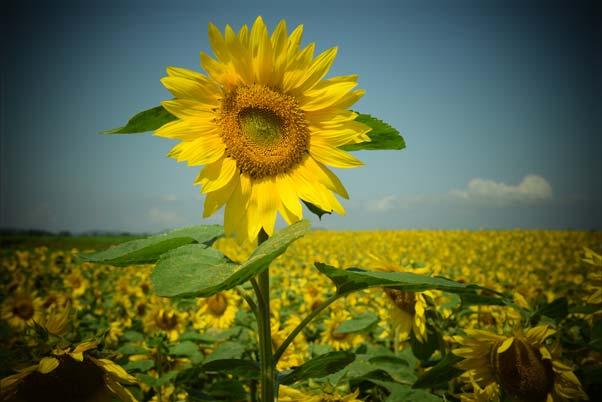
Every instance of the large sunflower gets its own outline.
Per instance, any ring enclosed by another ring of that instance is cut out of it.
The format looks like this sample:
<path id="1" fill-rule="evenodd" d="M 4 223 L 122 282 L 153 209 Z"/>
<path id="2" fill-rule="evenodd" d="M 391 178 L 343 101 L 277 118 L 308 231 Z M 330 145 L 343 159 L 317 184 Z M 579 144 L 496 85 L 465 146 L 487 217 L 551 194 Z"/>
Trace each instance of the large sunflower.
<path id="1" fill-rule="evenodd" d="M 204 216 L 208 217 L 225 205 L 224 224 L 227 234 L 236 234 L 240 240 L 255 240 L 262 227 L 269 236 L 273 233 L 277 212 L 290 224 L 303 218 L 301 199 L 325 211 L 345 214 L 344 209 L 332 192 L 348 199 L 347 192 L 337 177 L 326 167 L 350 168 L 362 165 L 361 161 L 339 148 L 343 145 L 369 141 L 368 126 L 355 121 L 357 114 L 347 109 L 363 95 L 363 90 L 355 89 L 358 76 L 352 75 L 324 79 L 334 60 L 338 49 L 332 48 L 314 57 L 315 43 L 300 48 L 303 25 L 298 26 L 289 35 L 285 21 L 280 22 L 273 33 L 269 34 L 262 18 L 258 16 L 250 31 L 245 24 L 237 33 L 227 24 L 224 35 L 214 24 L 209 24 L 209 37 L 216 59 L 201 52 L 201 65 L 209 75 L 170 66 L 162 82 L 175 98 L 161 103 L 163 107 L 178 118 L 156 130 L 155 135 L 181 140 L 168 155 L 191 166 L 205 165 L 195 181 L 205 195 Z"/>
<path id="2" fill-rule="evenodd" d="M 536 402 L 544 402 L 587 400 L 587 396 L 582 389 L 580 382 L 571 369 L 560 361 L 558 349 L 549 349 L 545 340 L 556 332 L 547 326 L 538 326 L 524 331 L 519 329 L 511 338 L 480 330 L 465 330 L 470 337 L 454 337 L 461 347 L 454 350 L 455 355 L 465 358 L 457 365 L 467 371 L 472 381 L 485 388 L 496 382 L 513 401 Z M 475 388 L 475 393 L 483 393 L 482 388 Z"/>

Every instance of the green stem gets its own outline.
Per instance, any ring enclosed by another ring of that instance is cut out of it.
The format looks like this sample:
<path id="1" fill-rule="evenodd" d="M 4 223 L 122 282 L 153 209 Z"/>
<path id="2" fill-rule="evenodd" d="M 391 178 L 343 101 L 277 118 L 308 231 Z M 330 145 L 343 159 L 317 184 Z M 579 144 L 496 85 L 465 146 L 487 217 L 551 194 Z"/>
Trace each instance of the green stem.
<path id="1" fill-rule="evenodd" d="M 273 402 L 274 400 L 276 386 L 275 379 L 275 367 L 273 359 L 271 333 L 270 316 L 269 268 L 267 268 L 258 275 L 258 282 L 252 281 L 254 289 L 257 295 L 260 320 L 258 320 L 259 333 L 260 353 L 261 399 L 262 402 Z M 258 243 L 259 245 L 268 239 L 267 233 L 262 229 L 259 234 Z"/>
<path id="2" fill-rule="evenodd" d="M 343 295 L 338 294 L 334 294 L 331 296 L 310 313 L 301 323 L 297 325 L 278 348 L 274 355 L 274 364 L 278 364 L 277 363 L 286 349 L 294 339 L 303 329 L 307 324 L 315 318 L 318 314 L 335 301 Z"/>

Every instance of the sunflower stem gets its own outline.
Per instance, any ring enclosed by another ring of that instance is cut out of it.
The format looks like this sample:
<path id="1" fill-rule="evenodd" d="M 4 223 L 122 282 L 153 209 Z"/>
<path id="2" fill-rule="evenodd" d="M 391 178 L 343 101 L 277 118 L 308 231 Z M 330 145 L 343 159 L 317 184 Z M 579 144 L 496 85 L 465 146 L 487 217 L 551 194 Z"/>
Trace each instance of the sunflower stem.
<path id="1" fill-rule="evenodd" d="M 275 366 L 273 362 L 270 315 L 269 267 L 259 274 L 257 282 L 253 285 L 258 297 L 258 307 L 261 319 L 258 322 L 259 331 L 260 353 L 260 365 L 262 402 L 273 402 L 276 390 L 275 373 Z M 268 239 L 267 233 L 262 229 L 259 234 L 258 241 L 258 246 Z"/>
<path id="2" fill-rule="evenodd" d="M 298 334 L 304 329 L 306 325 L 314 319 L 318 314 L 335 301 L 343 295 L 335 293 L 326 300 L 310 313 L 302 322 L 298 324 L 277 349 L 274 355 L 274 364 L 278 364 L 277 363 L 286 349 Z"/>

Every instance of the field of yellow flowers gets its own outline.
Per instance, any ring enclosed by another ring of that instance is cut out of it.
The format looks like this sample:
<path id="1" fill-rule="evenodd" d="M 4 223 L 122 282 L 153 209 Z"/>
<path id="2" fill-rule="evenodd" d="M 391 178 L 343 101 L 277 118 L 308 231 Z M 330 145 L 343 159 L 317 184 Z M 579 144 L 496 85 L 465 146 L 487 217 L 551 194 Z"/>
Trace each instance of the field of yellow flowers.
<path id="1" fill-rule="evenodd" d="M 315 260 L 336 267 L 362 267 L 373 270 L 411 272 L 446 277 L 458 282 L 479 284 L 505 295 L 512 303 L 488 302 L 487 294 L 475 300 L 437 291 L 405 292 L 372 288 L 341 298 L 320 314 L 285 351 L 277 366 L 283 372 L 325 352 L 353 350 L 356 359 L 338 372 L 280 387 L 279 401 L 399 401 L 488 400 L 489 391 L 468 371 L 462 375 L 463 364 L 445 364 L 445 352 L 467 347 L 466 337 L 487 333 L 510 337 L 522 328 L 545 325 L 556 332 L 546 341 L 555 359 L 574 372 L 582 391 L 555 392 L 552 400 L 596 398 L 602 377 L 601 270 L 599 256 L 602 246 L 602 232 L 512 230 L 508 231 L 412 231 L 314 232 L 297 241 L 271 265 L 272 341 L 275 350 L 294 326 L 336 290 L 331 281 L 314 267 Z M 43 246 L 25 242 L 3 248 L 0 263 L 0 342 L 0 378 L 12 377 L 2 385 L 7 389 L 26 377 L 15 377 L 16 370 L 54 364 L 40 359 L 48 353 L 48 340 L 59 333 L 62 354 L 95 353 L 93 360 L 111 382 L 107 387 L 120 399 L 124 393 L 142 401 L 252 400 L 257 384 L 252 369 L 213 367 L 211 362 L 242 358 L 257 359 L 255 323 L 242 295 L 245 289 L 228 290 L 202 299 L 168 299 L 155 296 L 149 277 L 154 266 L 112 267 L 81 262 L 78 253 L 108 246 L 73 239 L 66 249 L 58 245 Z M 213 245 L 234 261 L 244 261 L 252 249 L 243 249 L 231 239 L 220 239 Z M 83 373 L 60 371 L 75 382 L 87 382 Z M 47 395 L 44 400 L 60 400 Z"/>

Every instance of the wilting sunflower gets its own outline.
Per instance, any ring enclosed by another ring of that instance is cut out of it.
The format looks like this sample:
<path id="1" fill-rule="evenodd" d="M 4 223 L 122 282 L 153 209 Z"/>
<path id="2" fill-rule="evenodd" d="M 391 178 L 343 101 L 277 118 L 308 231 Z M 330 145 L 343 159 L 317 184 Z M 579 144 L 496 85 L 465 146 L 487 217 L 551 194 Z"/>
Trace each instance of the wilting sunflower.
<path id="1" fill-rule="evenodd" d="M 36 364 L 18 371 L 18 373 L 5 378 L 0 381 L 0 399 L 4 401 L 25 402 L 50 401 L 73 402 L 111 402 L 116 397 L 123 401 L 136 401 L 133 395 L 122 384 L 136 384 L 136 379 L 130 375 L 120 366 L 110 360 L 93 357 L 87 353 L 98 346 L 95 342 L 84 342 L 72 348 L 56 349 L 48 356 L 44 357 Z"/>
<path id="2" fill-rule="evenodd" d="M 556 332 L 547 326 L 539 326 L 525 331 L 519 330 L 511 337 L 500 336 L 486 331 L 478 330 L 465 330 L 469 337 L 457 337 L 453 338 L 463 346 L 453 352 L 464 359 L 457 365 L 463 369 L 469 371 L 478 385 L 487 388 L 488 384 L 497 383 L 512 400 L 530 402 L 544 401 L 548 402 L 570 400 L 584 400 L 588 399 L 572 369 L 559 361 L 557 351 L 548 349 L 545 340 Z"/>
<path id="3" fill-rule="evenodd" d="M 273 233 L 277 212 L 290 224 L 302 218 L 301 199 L 329 212 L 346 213 L 333 192 L 345 198 L 349 196 L 339 180 L 327 167 L 348 168 L 360 166 L 362 162 L 339 148 L 343 145 L 369 141 L 367 126 L 355 121 L 357 114 L 348 110 L 365 92 L 355 89 L 358 76 L 352 75 L 324 79 L 336 56 L 337 48 L 331 48 L 314 58 L 315 44 L 300 48 L 303 25 L 298 26 L 289 34 L 285 21 L 281 21 L 270 36 L 262 18 L 258 17 L 250 30 L 245 24 L 237 33 L 227 24 L 224 34 L 215 26 L 209 23 L 209 37 L 216 59 L 201 52 L 201 65 L 209 75 L 170 66 L 162 83 L 174 95 L 174 99 L 162 102 L 163 107 L 179 119 L 156 129 L 156 135 L 183 141 L 171 150 L 170 156 L 191 166 L 205 165 L 195 181 L 206 195 L 204 217 L 210 216 L 225 204 L 224 224 L 227 234 L 236 234 L 240 239 L 255 240 L 262 227 L 269 236 Z"/>

